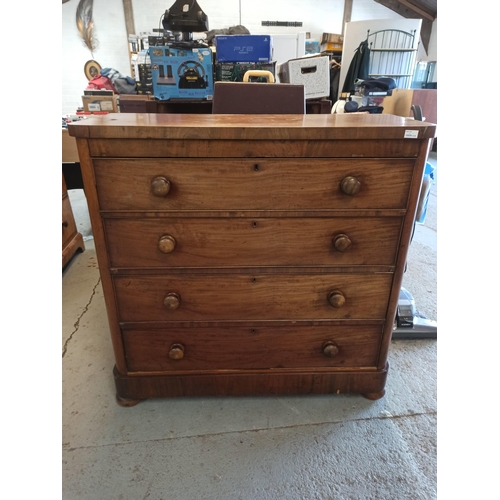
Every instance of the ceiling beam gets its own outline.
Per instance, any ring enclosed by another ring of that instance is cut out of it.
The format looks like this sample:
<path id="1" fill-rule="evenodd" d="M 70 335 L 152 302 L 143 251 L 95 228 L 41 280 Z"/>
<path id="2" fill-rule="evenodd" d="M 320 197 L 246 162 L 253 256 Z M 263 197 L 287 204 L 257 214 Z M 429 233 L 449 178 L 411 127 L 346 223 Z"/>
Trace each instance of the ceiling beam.
<path id="1" fill-rule="evenodd" d="M 133 13 L 132 0 L 123 0 L 123 4 L 125 19 L 127 35 L 127 44 L 128 42 L 128 35 L 133 34 L 135 34 L 134 17 Z"/>
<path id="2" fill-rule="evenodd" d="M 428 53 L 428 49 L 432 28 L 432 23 L 435 18 L 427 12 L 425 17 L 422 13 L 423 11 L 406 0 L 374 0 L 378 3 L 401 15 L 403 17 L 409 19 L 421 19 L 422 23 L 420 35 L 426 53 Z M 415 9 L 419 10 L 421 12 L 417 12 Z"/>
<path id="3" fill-rule="evenodd" d="M 341 34 L 343 35 L 344 33 L 345 28 L 345 24 L 351 21 L 352 9 L 353 4 L 353 0 L 344 0 L 344 10 L 342 28 Z"/>
<path id="4" fill-rule="evenodd" d="M 431 14 L 427 12 L 410 2 L 406 0 L 398 0 L 399 3 L 406 7 L 407 7 L 424 18 L 430 20 L 431 22 L 435 20 L 436 16 L 432 16 Z"/>

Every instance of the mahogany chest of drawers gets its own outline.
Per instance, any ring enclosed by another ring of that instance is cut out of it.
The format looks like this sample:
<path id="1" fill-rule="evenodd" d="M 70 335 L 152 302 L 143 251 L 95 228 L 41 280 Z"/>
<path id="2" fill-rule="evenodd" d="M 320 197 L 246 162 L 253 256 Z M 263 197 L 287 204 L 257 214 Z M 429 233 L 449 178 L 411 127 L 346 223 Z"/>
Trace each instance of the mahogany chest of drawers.
<path id="1" fill-rule="evenodd" d="M 426 159 L 436 125 L 388 115 L 236 115 L 115 114 L 89 118 L 69 126 L 70 135 L 76 137 L 116 361 L 114 372 L 118 402 L 128 407 L 146 398 L 188 396 L 222 396 L 360 393 L 373 400 L 383 396 L 388 370 L 387 357 Z"/>

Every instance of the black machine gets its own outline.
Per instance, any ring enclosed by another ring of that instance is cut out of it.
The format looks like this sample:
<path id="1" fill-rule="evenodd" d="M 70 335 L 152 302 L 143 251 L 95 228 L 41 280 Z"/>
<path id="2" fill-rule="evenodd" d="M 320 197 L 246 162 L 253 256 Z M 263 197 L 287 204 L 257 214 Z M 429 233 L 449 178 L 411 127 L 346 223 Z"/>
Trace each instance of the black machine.
<path id="1" fill-rule="evenodd" d="M 393 340 L 400 340 L 433 339 L 437 339 L 437 322 L 428 319 L 419 314 L 416 308 L 414 298 L 406 289 L 402 287 L 400 293 L 397 310 L 396 319 L 394 325 L 392 337 Z"/>
<path id="2" fill-rule="evenodd" d="M 195 61 L 185 61 L 180 65 L 178 69 L 179 83 L 179 88 L 191 88 L 202 89 L 208 87 L 208 76 L 205 75 L 204 69 L 202 65 Z"/>
<path id="3" fill-rule="evenodd" d="M 208 17 L 202 10 L 196 0 L 177 0 L 170 8 L 165 11 L 162 21 L 163 29 L 176 33 L 181 33 L 181 41 L 191 41 L 193 38 L 193 33 L 197 33 L 209 31 Z"/>

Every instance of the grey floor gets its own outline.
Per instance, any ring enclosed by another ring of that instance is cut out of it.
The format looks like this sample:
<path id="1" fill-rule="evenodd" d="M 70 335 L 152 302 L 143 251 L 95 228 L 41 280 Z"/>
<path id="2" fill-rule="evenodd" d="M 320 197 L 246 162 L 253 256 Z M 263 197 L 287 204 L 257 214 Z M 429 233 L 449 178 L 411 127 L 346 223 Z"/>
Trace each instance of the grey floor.
<path id="1" fill-rule="evenodd" d="M 398 340 L 391 343 L 389 355 L 390 370 L 384 398 L 373 402 L 357 395 L 248 398 L 200 398 L 149 400 L 131 408 L 122 408 L 115 403 L 112 370 L 114 362 L 98 267 L 85 198 L 81 189 L 69 192 L 78 227 L 85 239 L 86 251 L 77 254 L 62 273 L 63 394 L 62 423 L 62 499 L 67 500 L 160 500 L 372 499 L 376 500 L 437 499 L 437 340 Z M 413 294 L 420 314 L 437 321 L 437 203 L 437 153 L 431 153 L 429 160 L 436 168 L 436 181 L 432 186 L 425 223 L 417 226 L 410 250 L 403 286 Z"/>

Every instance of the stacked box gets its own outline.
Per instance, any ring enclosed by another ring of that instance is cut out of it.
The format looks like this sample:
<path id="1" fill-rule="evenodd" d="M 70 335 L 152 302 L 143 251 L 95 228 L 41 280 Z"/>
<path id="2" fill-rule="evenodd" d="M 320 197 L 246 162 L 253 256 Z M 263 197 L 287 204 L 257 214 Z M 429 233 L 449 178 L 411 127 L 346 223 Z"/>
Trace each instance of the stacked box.
<path id="1" fill-rule="evenodd" d="M 115 113 L 119 112 L 118 105 L 118 95 L 83 95 L 82 100 L 84 111 L 89 112 L 106 112 Z"/>
<path id="2" fill-rule="evenodd" d="M 306 40 L 305 43 L 305 53 L 308 54 L 316 54 L 320 52 L 320 45 L 318 41 Z"/>
<path id="3" fill-rule="evenodd" d="M 340 44 L 331 42 L 327 42 L 323 44 L 321 44 L 321 51 L 324 52 L 338 52 L 342 51 L 343 47 L 343 44 Z"/>
<path id="4" fill-rule="evenodd" d="M 323 33 L 321 41 L 321 52 L 341 52 L 343 48 L 344 35 L 339 34 Z"/>
<path id="5" fill-rule="evenodd" d="M 276 62 L 262 63 L 255 62 L 241 63 L 217 62 L 215 65 L 215 81 L 234 82 L 242 82 L 244 74 L 248 71 L 253 70 L 262 70 L 271 72 L 274 78 L 276 76 Z M 255 80 L 255 81 L 264 83 L 267 82 L 267 78 L 262 77 Z"/>
<path id="6" fill-rule="evenodd" d="M 344 36 L 340 34 L 324 33 L 323 33 L 321 41 L 322 44 L 327 43 L 331 43 L 338 44 L 342 45 L 344 40 Z"/>
<path id="7" fill-rule="evenodd" d="M 213 54 L 210 48 L 181 48 L 166 46 L 154 46 L 149 49 L 154 97 L 160 100 L 179 99 L 200 99 L 213 100 L 214 77 Z"/>
<path id="8" fill-rule="evenodd" d="M 216 56 L 217 62 L 231 62 L 235 63 L 252 62 L 270 62 L 273 60 L 272 45 L 272 37 L 269 35 L 217 35 L 215 38 Z"/>
<path id="9" fill-rule="evenodd" d="M 330 67 L 329 56 L 310 56 L 290 60 L 280 65 L 278 69 L 279 76 L 281 83 L 302 84 L 305 88 L 305 95 L 306 99 L 327 97 L 330 93 Z"/>

